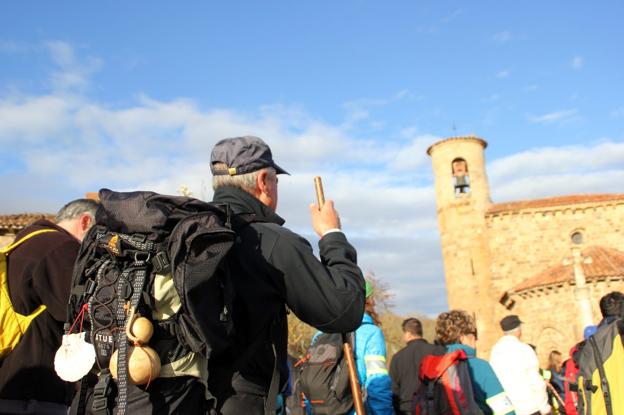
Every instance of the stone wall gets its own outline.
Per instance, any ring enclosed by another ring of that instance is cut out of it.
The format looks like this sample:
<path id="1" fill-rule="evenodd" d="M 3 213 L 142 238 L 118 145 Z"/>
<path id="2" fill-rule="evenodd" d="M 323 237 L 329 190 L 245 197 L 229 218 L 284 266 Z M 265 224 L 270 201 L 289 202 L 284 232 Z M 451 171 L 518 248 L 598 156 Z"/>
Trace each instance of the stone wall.
<path id="1" fill-rule="evenodd" d="M 498 296 L 523 281 L 552 266 L 559 265 L 564 258 L 571 256 L 570 247 L 570 234 L 576 230 L 582 230 L 584 237 L 584 245 L 609 247 L 624 251 L 624 201 L 619 200 L 614 202 L 588 203 L 491 215 L 487 215 L 487 227 L 490 251 L 492 258 L 491 270 L 493 286 Z"/>
<path id="2" fill-rule="evenodd" d="M 16 235 L 10 234 L 3 234 L 1 235 L 0 236 L 0 247 L 3 247 L 7 245 L 13 241 L 15 236 Z"/>
<path id="3" fill-rule="evenodd" d="M 512 312 L 520 315 L 524 323 L 522 340 L 537 346 L 537 351 L 542 367 L 546 367 L 549 354 L 551 350 L 559 350 L 566 359 L 570 348 L 580 340 L 575 336 L 579 329 L 575 311 L 576 305 L 574 294 L 574 284 L 565 283 L 558 286 L 552 286 L 547 288 L 532 290 L 521 296 L 513 296 L 517 303 Z M 602 296 L 612 291 L 624 291 L 624 280 L 620 278 L 593 282 L 588 285 L 592 302 L 593 314 L 597 324 L 601 317 L 598 302 Z"/>

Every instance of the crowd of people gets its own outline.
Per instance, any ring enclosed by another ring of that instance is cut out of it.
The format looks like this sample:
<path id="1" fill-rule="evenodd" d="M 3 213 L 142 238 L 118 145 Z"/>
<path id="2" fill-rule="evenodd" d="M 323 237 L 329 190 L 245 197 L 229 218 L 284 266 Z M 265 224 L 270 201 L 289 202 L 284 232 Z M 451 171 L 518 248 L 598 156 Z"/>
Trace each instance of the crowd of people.
<path id="1" fill-rule="evenodd" d="M 278 174 L 289 174 L 274 162 L 269 146 L 258 137 L 248 136 L 220 140 L 211 153 L 214 195 L 211 205 L 184 197 L 166 197 L 146 192 L 100 192 L 100 202 L 80 198 L 61 207 L 54 221 L 40 220 L 20 231 L 13 244 L 1 249 L 2 299 L 2 353 L 0 357 L 0 414 L 182 414 L 261 415 L 295 413 L 334 414 L 325 400 L 307 396 L 298 378 L 304 369 L 323 376 L 334 399 L 341 383 L 347 396 L 337 398 L 353 414 L 353 392 L 362 398 L 365 414 L 415 414 L 450 413 L 458 401 L 469 410 L 460 413 L 505 415 L 575 414 L 580 402 L 589 405 L 573 376 L 585 376 L 578 364 L 588 349 L 583 342 L 574 347 L 568 360 L 558 351 L 551 351 L 548 369 L 540 371 L 535 349 L 522 341 L 522 321 L 513 314 L 500 320 L 502 336 L 492 350 L 488 361 L 477 357 L 478 333 L 474 317 L 462 310 L 452 310 L 438 315 L 433 344 L 424 339 L 421 321 L 408 317 L 402 325 L 406 346 L 387 363 L 384 336 L 375 307 L 374 287 L 361 274 L 355 250 L 341 229 L 340 218 L 331 200 L 309 206 L 312 227 L 319 237 L 319 259 L 306 239 L 284 227 L 284 219 L 277 215 Z M 316 347 L 314 359 L 310 354 L 293 366 L 287 362 L 288 316 L 290 312 L 318 330 L 311 347 L 326 333 L 354 333 L 336 337 L 351 349 Z M 624 295 L 614 291 L 599 302 L 604 319 L 586 334 L 593 347 L 598 334 L 616 324 L 620 333 L 624 311 Z M 215 327 L 198 321 L 213 309 L 205 304 L 206 290 L 218 288 L 219 313 Z M 133 377 L 132 353 L 144 352 L 151 370 L 144 384 Z M 147 320 L 148 334 L 141 338 L 134 334 L 135 311 Z M 356 366 L 351 371 L 343 364 L 351 352 Z M 226 258 L 211 268 L 204 266 L 219 254 Z M 75 380 L 59 377 L 60 373 L 79 372 Z M 209 217 L 200 214 L 216 206 L 220 213 Z M 92 355 L 83 374 L 79 368 L 86 355 Z M 190 279 L 178 286 L 178 272 Z M 59 353 L 71 363 L 62 366 Z M 448 389 L 449 378 L 459 387 Z M 172 225 L 174 217 L 184 218 Z M 315 382 L 313 375 L 304 382 Z"/>

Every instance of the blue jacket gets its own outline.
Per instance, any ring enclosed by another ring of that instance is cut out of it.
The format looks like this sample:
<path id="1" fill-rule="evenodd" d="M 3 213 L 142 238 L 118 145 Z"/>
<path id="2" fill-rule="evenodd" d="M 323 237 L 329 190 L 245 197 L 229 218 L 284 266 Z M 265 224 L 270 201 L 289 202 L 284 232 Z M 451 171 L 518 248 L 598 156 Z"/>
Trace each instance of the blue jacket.
<path id="1" fill-rule="evenodd" d="M 391 378 L 389 377 L 386 360 L 385 338 L 381 329 L 374 324 L 371 316 L 365 313 L 360 326 L 355 332 L 355 358 L 359 381 L 364 396 L 367 415 L 394 415 L 392 403 Z M 312 345 L 321 333 L 317 332 L 313 338 Z M 309 405 L 305 405 L 307 414 L 311 414 Z"/>
<path id="2" fill-rule="evenodd" d="M 368 415 L 393 415 L 394 413 L 392 402 L 391 379 L 388 373 L 386 358 L 386 352 L 385 339 L 382 330 L 374 324 L 371 316 L 365 313 L 361 325 L 355 332 L 355 356 L 358 373 L 359 381 L 366 398 L 365 402 Z"/>
<path id="3" fill-rule="evenodd" d="M 473 388 L 474 397 L 476 402 L 486 415 L 515 415 L 514 409 L 501 384 L 492 368 L 488 362 L 482 359 L 476 357 L 476 350 L 468 346 L 461 344 L 452 344 L 447 347 L 448 353 L 460 349 L 465 352 L 468 358 L 467 361 Z"/>

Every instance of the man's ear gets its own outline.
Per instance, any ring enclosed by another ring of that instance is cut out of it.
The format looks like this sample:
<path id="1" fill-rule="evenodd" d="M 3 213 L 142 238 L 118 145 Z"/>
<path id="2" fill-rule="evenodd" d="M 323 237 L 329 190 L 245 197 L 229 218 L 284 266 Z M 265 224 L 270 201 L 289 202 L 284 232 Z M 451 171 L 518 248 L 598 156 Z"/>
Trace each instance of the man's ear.
<path id="1" fill-rule="evenodd" d="M 81 216 L 80 221 L 80 227 L 83 232 L 87 231 L 90 227 L 92 224 L 93 219 L 90 215 L 85 213 Z"/>
<path id="2" fill-rule="evenodd" d="M 268 192 L 267 187 L 267 181 L 268 171 L 264 169 L 259 172 L 259 173 L 257 177 L 257 181 L 256 186 L 260 193 L 264 193 L 266 194 Z"/>

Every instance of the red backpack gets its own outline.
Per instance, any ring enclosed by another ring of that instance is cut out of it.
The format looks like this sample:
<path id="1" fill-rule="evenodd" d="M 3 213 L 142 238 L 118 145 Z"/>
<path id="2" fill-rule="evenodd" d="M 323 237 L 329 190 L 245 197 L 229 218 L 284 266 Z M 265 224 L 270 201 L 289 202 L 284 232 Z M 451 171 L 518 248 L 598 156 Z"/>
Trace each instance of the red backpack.
<path id="1" fill-rule="evenodd" d="M 564 364 L 565 369 L 564 390 L 564 400 L 565 406 L 564 406 L 566 415 L 577 415 L 578 390 L 577 377 L 579 370 L 572 356 L 578 351 L 578 343 L 570 351 L 570 357 Z"/>
<path id="2" fill-rule="evenodd" d="M 415 415 L 483 415 L 482 411 L 477 404 L 474 398 L 472 383 L 469 372 L 466 353 L 462 350 L 458 350 L 441 356 L 428 355 L 424 357 L 421 363 L 419 376 L 421 381 L 421 385 L 414 395 Z"/>

